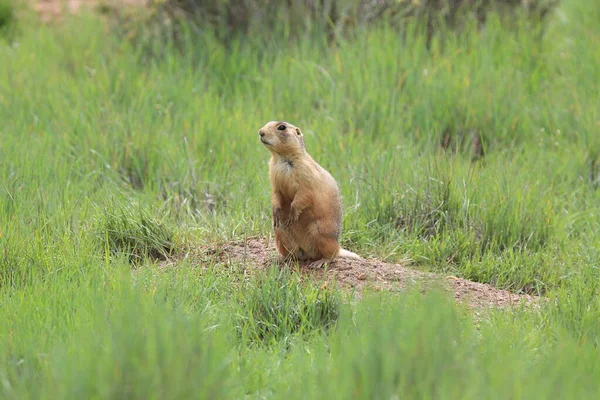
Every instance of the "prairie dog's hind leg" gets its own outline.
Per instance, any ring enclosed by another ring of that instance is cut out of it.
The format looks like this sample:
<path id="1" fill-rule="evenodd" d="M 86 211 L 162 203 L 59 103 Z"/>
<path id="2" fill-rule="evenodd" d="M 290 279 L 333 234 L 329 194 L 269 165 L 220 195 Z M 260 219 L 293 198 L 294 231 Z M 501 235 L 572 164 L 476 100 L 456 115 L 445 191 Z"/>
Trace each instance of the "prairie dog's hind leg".
<path id="1" fill-rule="evenodd" d="M 314 261 L 309 264 L 309 268 L 321 268 L 324 264 L 328 263 L 338 256 L 340 246 L 337 240 L 333 237 L 321 236 L 316 239 L 314 243 L 314 247 L 315 253 L 319 258 L 315 260 L 313 259 Z"/>
<path id="2" fill-rule="evenodd" d="M 295 242 L 286 231 L 285 229 L 275 229 L 275 244 L 280 256 L 279 257 L 280 261 L 286 262 L 294 260 L 303 261 L 308 259 L 306 252 L 295 243 Z"/>

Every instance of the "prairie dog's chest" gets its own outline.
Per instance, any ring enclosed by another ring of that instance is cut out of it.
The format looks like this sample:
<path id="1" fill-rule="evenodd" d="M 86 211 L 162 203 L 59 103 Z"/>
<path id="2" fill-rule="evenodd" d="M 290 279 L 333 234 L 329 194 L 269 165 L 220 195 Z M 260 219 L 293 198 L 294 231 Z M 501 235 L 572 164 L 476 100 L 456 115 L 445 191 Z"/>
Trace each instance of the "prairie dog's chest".
<path id="1" fill-rule="evenodd" d="M 280 176 L 289 179 L 294 179 L 294 176 L 297 171 L 294 165 L 291 161 L 274 161 L 270 163 L 270 174 Z"/>
<path id="2" fill-rule="evenodd" d="M 291 163 L 286 161 L 279 161 L 270 163 L 269 173 L 271 182 L 274 190 L 278 191 L 286 197 L 293 198 L 298 190 L 300 185 L 299 184 L 301 173 L 298 168 Z"/>

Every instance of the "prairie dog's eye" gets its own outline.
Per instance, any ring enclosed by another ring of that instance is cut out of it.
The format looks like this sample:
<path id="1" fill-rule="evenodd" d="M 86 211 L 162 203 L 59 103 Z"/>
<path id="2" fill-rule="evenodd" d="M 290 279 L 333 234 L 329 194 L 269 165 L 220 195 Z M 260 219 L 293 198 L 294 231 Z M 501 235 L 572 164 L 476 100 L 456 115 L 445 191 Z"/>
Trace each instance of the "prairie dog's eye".
<path id="1" fill-rule="evenodd" d="M 280 131 L 284 131 L 286 128 L 286 126 L 282 124 L 283 125 L 280 125 L 276 128 Z"/>

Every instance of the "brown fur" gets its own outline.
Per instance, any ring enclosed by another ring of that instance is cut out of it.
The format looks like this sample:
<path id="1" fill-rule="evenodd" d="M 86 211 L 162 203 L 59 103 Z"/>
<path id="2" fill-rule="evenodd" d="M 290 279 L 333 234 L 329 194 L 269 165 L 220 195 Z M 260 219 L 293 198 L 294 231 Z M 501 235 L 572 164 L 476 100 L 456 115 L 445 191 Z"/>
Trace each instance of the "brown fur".
<path id="1" fill-rule="evenodd" d="M 293 258 L 313 261 L 311 266 L 318 267 L 338 256 L 358 258 L 356 254 L 340 248 L 339 241 L 341 230 L 341 200 L 338 186 L 334 178 L 305 151 L 304 138 L 300 129 L 286 122 L 271 121 L 259 130 L 260 140 L 270 152 L 269 174 L 272 190 L 271 198 L 276 247 L 283 259 Z M 286 130 L 278 130 L 281 125 Z"/>

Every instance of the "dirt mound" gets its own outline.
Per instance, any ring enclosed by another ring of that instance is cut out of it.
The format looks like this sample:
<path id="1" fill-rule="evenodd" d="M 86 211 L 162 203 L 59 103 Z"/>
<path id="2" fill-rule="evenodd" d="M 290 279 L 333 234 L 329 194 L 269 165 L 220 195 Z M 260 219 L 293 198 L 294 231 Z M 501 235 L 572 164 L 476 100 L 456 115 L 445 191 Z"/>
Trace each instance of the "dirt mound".
<path id="1" fill-rule="evenodd" d="M 404 265 L 387 263 L 378 260 L 364 259 L 336 259 L 324 269 L 311 269 L 305 264 L 296 265 L 302 275 L 327 285 L 331 282 L 336 282 L 340 287 L 356 289 L 357 293 L 368 287 L 378 290 L 401 291 L 412 284 L 421 283 L 423 288 L 430 284 L 441 283 L 454 292 L 454 297 L 457 301 L 464 302 L 475 308 L 516 306 L 522 303 L 531 304 L 535 303 L 538 298 L 534 296 L 515 294 L 505 290 L 501 290 L 489 285 L 454 277 L 446 277 L 409 268 Z M 220 262 L 228 264 L 240 264 L 245 267 L 247 273 L 257 270 L 266 268 L 277 262 L 277 256 L 272 239 L 253 239 L 243 241 L 231 242 L 200 250 L 201 255 L 210 257 Z"/>

